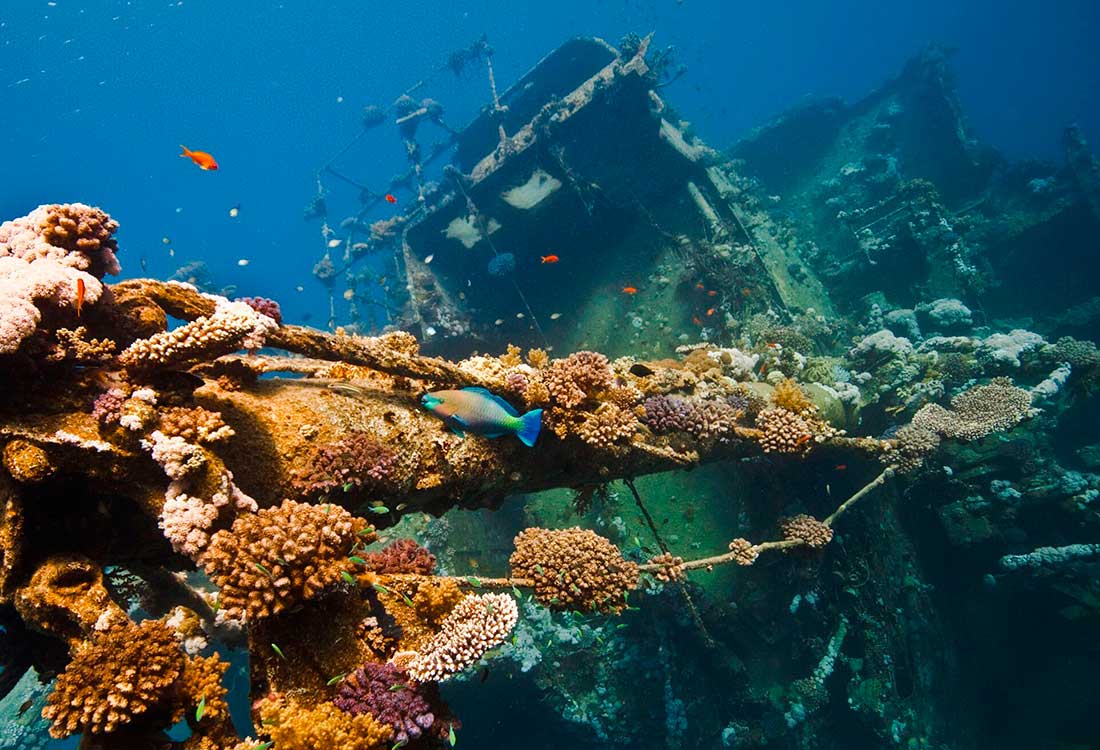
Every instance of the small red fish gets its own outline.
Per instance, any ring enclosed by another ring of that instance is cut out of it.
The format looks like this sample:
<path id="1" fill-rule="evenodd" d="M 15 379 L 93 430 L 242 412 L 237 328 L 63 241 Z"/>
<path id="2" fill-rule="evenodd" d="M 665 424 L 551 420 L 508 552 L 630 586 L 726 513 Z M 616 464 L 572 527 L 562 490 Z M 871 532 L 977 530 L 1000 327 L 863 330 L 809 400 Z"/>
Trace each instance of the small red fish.
<path id="1" fill-rule="evenodd" d="M 692 321 L 695 325 L 700 326 L 704 323 L 703 322 L 698 316 L 692 316 Z"/>
<path id="2" fill-rule="evenodd" d="M 183 151 L 180 156 L 185 158 L 189 158 L 202 169 L 206 171 L 215 171 L 219 168 L 217 163 L 212 155 L 203 151 L 193 151 L 189 149 L 181 144 L 180 146 Z"/>
<path id="3" fill-rule="evenodd" d="M 741 290 L 742 296 L 747 297 L 751 296 L 752 293 L 750 288 L 746 287 L 745 287 Z"/>
<path id="4" fill-rule="evenodd" d="M 545 256 L 540 256 L 541 264 L 551 264 L 558 263 L 560 259 L 557 255 L 552 254 Z"/>
<path id="5" fill-rule="evenodd" d="M 695 287 L 698 290 L 704 290 L 705 286 L 701 283 L 697 283 Z"/>
<path id="6" fill-rule="evenodd" d="M 638 291 L 638 289 L 632 286 L 624 286 L 621 291 L 626 294 L 631 296 L 635 295 Z"/>
<path id="7" fill-rule="evenodd" d="M 847 469 L 847 465 L 845 464 L 839 464 L 835 466 L 835 470 L 838 471 L 843 471 Z"/>
<path id="8" fill-rule="evenodd" d="M 387 202 L 391 204 L 396 204 L 397 200 L 395 196 L 387 192 L 384 197 Z"/>
<path id="9" fill-rule="evenodd" d="M 712 297 L 716 297 L 718 293 L 714 290 L 710 290 L 708 291 L 707 292 L 707 296 Z"/>
<path id="10" fill-rule="evenodd" d="M 78 277 L 76 280 L 76 313 L 78 318 L 80 317 L 85 296 L 86 288 L 84 280 Z"/>
<path id="11" fill-rule="evenodd" d="M 772 342 L 767 344 L 767 347 L 772 349 L 776 349 L 780 348 L 780 344 L 776 342 Z"/>
<path id="12" fill-rule="evenodd" d="M 802 445 L 813 437 L 809 434 L 802 434 L 796 441 L 796 445 Z"/>
<path id="13" fill-rule="evenodd" d="M 711 307 L 706 311 L 706 315 L 708 316 L 712 316 L 715 312 L 715 308 Z"/>

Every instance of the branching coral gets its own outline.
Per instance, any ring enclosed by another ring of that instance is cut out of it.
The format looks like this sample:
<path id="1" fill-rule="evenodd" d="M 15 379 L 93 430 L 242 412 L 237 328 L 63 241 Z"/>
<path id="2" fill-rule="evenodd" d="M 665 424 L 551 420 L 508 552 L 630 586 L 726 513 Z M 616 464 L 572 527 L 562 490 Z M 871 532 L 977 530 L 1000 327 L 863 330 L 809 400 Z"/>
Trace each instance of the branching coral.
<path id="1" fill-rule="evenodd" d="M 806 514 L 799 514 L 779 521 L 784 539 L 800 541 L 808 547 L 816 549 L 826 546 L 833 538 L 833 531 L 828 525 Z"/>
<path id="2" fill-rule="evenodd" d="M 334 443 L 316 446 L 304 463 L 308 468 L 293 480 L 295 487 L 305 495 L 314 496 L 360 488 L 387 480 L 393 473 L 398 457 L 394 451 L 365 432 L 352 431 Z"/>
<path id="3" fill-rule="evenodd" d="M 543 371 L 543 379 L 555 405 L 567 408 L 576 408 L 588 400 L 595 398 L 598 393 L 611 387 L 613 383 L 613 375 L 606 357 L 599 353 L 588 351 L 581 351 L 574 353 L 563 359 L 553 360 Z"/>
<path id="4" fill-rule="evenodd" d="M 278 327 L 275 321 L 242 302 L 231 302 L 221 297 L 215 298 L 216 308 L 214 314 L 203 316 L 170 331 L 165 331 L 134 342 L 119 357 L 126 367 L 137 370 L 168 369 L 214 358 L 241 349 L 258 349 L 262 347 L 266 336 Z"/>
<path id="5" fill-rule="evenodd" d="M 231 437 L 234 433 L 232 428 L 224 423 L 220 413 L 199 407 L 165 407 L 159 411 L 159 428 L 162 433 L 170 437 L 178 437 L 190 443 L 210 443 Z"/>
<path id="6" fill-rule="evenodd" d="M 417 739 L 434 724 L 435 716 L 427 691 L 427 686 L 411 683 L 408 676 L 389 663 L 376 663 L 370 662 L 356 670 L 341 683 L 336 697 L 332 702 L 340 709 L 354 715 L 371 715 L 378 721 L 393 727 L 392 741 L 402 743 Z"/>
<path id="7" fill-rule="evenodd" d="M 159 464 L 169 478 L 176 480 L 202 468 L 206 462 L 206 456 L 202 449 L 188 442 L 184 438 L 177 436 L 168 436 L 158 430 L 151 433 L 148 440 L 143 440 L 143 445 L 150 453 L 154 461 Z"/>
<path id="8" fill-rule="evenodd" d="M 939 434 L 925 425 L 914 423 L 901 427 L 895 435 L 896 445 L 894 449 L 883 452 L 879 457 L 880 462 L 887 465 L 892 465 L 900 472 L 905 473 L 914 471 L 922 466 L 926 458 L 932 454 L 940 445 L 941 439 Z"/>
<path id="9" fill-rule="evenodd" d="M 742 412 L 727 402 L 708 399 L 701 399 L 676 396 L 659 395 L 647 397 L 643 403 L 645 413 L 642 422 L 657 434 L 667 434 L 677 432 L 685 432 L 701 440 L 726 437 L 732 434 Z"/>
<path id="10" fill-rule="evenodd" d="M 739 565 L 744 566 L 750 566 L 755 562 L 759 555 L 759 549 L 749 541 L 743 538 L 736 538 L 729 543 L 728 548 L 734 562 Z"/>
<path id="11" fill-rule="evenodd" d="M 477 661 L 488 651 L 504 641 L 518 620 L 518 609 L 514 600 L 507 594 L 485 594 L 466 596 L 445 619 L 439 632 L 413 656 L 404 659 L 405 671 L 420 682 L 442 681 L 464 670 Z"/>
<path id="12" fill-rule="evenodd" d="M 649 560 L 649 564 L 657 567 L 654 575 L 657 579 L 663 582 L 670 582 L 683 580 L 685 578 L 684 559 L 666 552 L 655 556 Z"/>
<path id="13" fill-rule="evenodd" d="M 362 556 L 368 569 L 378 574 L 407 574 L 430 575 L 434 572 L 436 565 L 436 559 L 434 555 L 411 539 L 403 538 L 396 540 L 378 552 L 367 553 Z"/>
<path id="14" fill-rule="evenodd" d="M 572 609 L 584 611 L 619 612 L 626 604 L 626 593 L 637 586 L 637 566 L 623 558 L 618 548 L 608 540 L 589 530 L 574 528 L 559 530 L 527 528 L 514 539 L 515 550 L 509 560 L 513 576 L 533 581 L 536 598 L 546 606 L 557 609 Z"/>
<path id="15" fill-rule="evenodd" d="M 76 653 L 72 661 L 60 675 L 42 715 L 53 723 L 49 732 L 57 739 L 81 731 L 97 734 L 110 733 L 170 700 L 172 687 L 183 671 L 184 658 L 171 631 L 158 622 L 149 620 L 139 625 L 129 625 L 99 633 L 84 647 Z"/>
<path id="16" fill-rule="evenodd" d="M 286 500 L 281 505 L 237 518 L 231 529 L 216 532 L 200 561 L 220 591 L 219 602 L 227 617 L 238 620 L 256 621 L 315 597 L 341 580 L 341 571 L 350 571 L 354 565 L 347 559 L 355 542 L 369 543 L 374 537 L 372 528 L 363 520 L 334 505 L 313 505 Z"/>
<path id="17" fill-rule="evenodd" d="M 269 736 L 275 745 L 282 750 L 317 750 L 321 748 L 338 748 L 342 750 L 377 750 L 387 746 L 393 732 L 392 728 L 368 714 L 352 715 L 338 708 L 332 702 L 322 702 L 312 706 L 289 702 L 281 696 L 271 696 L 260 701 L 255 707 L 262 723 L 262 731 Z"/>
<path id="18" fill-rule="evenodd" d="M 278 302 L 268 298 L 262 297 L 243 297 L 235 300 L 237 302 L 242 302 L 261 314 L 266 316 L 274 320 L 276 324 L 282 325 L 282 319 L 281 308 Z"/>
<path id="19" fill-rule="evenodd" d="M 604 403 L 594 412 L 587 414 L 584 419 L 577 428 L 577 433 L 583 441 L 596 448 L 604 450 L 610 450 L 617 444 L 627 441 L 634 435 L 638 425 L 638 421 L 634 414 L 610 403 Z"/>
<path id="20" fill-rule="evenodd" d="M 762 431 L 759 441 L 764 452 L 797 453 L 805 451 L 813 435 L 811 428 L 807 421 L 797 414 L 781 407 L 771 407 L 761 411 L 756 418 L 756 427 Z"/>

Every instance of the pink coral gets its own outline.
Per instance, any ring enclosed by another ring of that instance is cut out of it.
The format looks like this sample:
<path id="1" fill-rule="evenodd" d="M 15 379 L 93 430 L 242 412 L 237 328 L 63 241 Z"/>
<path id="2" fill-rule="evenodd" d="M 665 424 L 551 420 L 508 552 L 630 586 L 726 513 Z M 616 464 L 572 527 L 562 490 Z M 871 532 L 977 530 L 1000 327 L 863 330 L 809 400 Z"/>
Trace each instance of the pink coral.
<path id="1" fill-rule="evenodd" d="M 0 224 L 0 353 L 13 353 L 38 328 L 45 310 L 67 310 L 75 317 L 79 280 L 84 286 L 83 303 L 88 306 L 98 301 L 104 290 L 99 279 L 106 273 L 118 274 L 119 268 L 115 253 L 117 246 L 112 236 L 118 225 L 101 210 L 80 204 L 43 205 L 24 217 Z"/>
<path id="2" fill-rule="evenodd" d="M 101 425 L 108 426 L 118 424 L 121 416 L 122 406 L 127 397 L 126 392 L 119 388 L 112 388 L 98 395 L 93 404 L 92 414 Z"/>
<path id="3" fill-rule="evenodd" d="M 379 552 L 374 552 L 362 555 L 368 567 L 372 572 L 387 574 L 395 573 L 429 575 L 434 572 L 436 564 L 435 556 L 411 539 L 403 538 L 394 541 Z"/>
<path id="4" fill-rule="evenodd" d="M 351 431 L 342 440 L 316 447 L 307 461 L 308 472 L 295 479 L 294 484 L 301 493 L 309 495 L 318 495 L 341 490 L 346 492 L 364 487 L 372 482 L 377 483 L 384 482 L 392 475 L 397 459 L 396 452 L 362 431 Z"/>
<path id="5" fill-rule="evenodd" d="M 257 312 L 273 319 L 277 324 L 281 325 L 283 320 L 279 303 L 268 298 L 260 297 L 242 297 L 234 300 L 246 304 Z"/>
<path id="6" fill-rule="evenodd" d="M 390 664 L 369 662 L 347 677 L 340 686 L 337 697 L 332 702 L 340 709 L 354 715 L 369 714 L 382 723 L 392 725 L 394 732 L 392 739 L 399 743 L 405 743 L 418 738 L 433 725 L 435 718 L 432 706 L 433 698 L 438 702 L 434 689 L 428 685 L 409 684 L 409 677 Z"/>

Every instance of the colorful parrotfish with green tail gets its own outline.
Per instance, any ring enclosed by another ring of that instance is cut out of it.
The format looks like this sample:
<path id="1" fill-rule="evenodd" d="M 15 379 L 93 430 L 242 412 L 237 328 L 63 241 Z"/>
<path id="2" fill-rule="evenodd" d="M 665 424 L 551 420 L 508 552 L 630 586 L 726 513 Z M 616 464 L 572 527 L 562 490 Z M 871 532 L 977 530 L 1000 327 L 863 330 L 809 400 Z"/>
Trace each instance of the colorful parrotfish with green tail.
<path id="1" fill-rule="evenodd" d="M 504 399 L 483 388 L 469 387 L 459 390 L 447 390 L 428 393 L 421 397 L 422 405 L 445 422 L 451 430 L 461 437 L 468 431 L 491 438 L 512 434 L 530 448 L 536 443 L 541 427 L 542 409 L 535 409 L 521 415 Z"/>

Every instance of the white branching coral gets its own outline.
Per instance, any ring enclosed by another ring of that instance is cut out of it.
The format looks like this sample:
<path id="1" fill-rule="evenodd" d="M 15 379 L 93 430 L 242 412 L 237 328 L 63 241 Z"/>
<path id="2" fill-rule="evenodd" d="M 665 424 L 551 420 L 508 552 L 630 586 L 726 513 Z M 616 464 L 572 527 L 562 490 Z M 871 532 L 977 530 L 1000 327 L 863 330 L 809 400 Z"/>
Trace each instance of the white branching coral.
<path id="1" fill-rule="evenodd" d="M 403 668 L 415 679 L 421 682 L 442 681 L 462 671 L 480 659 L 485 653 L 505 641 L 518 619 L 518 609 L 514 600 L 506 594 L 469 595 L 459 602 L 443 622 L 440 631 L 414 656 L 409 656 Z"/>
<path id="2" fill-rule="evenodd" d="M 170 479 L 177 480 L 205 465 L 206 458 L 202 449 L 177 436 L 167 436 L 158 430 L 151 433 L 148 439 L 142 441 L 142 447 L 149 451 L 152 457 L 163 469 Z"/>
<path id="3" fill-rule="evenodd" d="M 215 358 L 242 348 L 252 350 L 262 348 L 266 336 L 278 328 L 278 324 L 271 318 L 258 312 L 243 302 L 230 301 L 222 297 L 206 295 L 217 303 L 213 315 L 200 317 L 180 327 L 136 341 L 122 353 L 121 360 L 126 366 L 141 368 L 164 368 L 182 365 L 193 361 Z"/>

